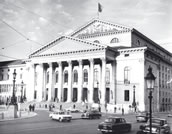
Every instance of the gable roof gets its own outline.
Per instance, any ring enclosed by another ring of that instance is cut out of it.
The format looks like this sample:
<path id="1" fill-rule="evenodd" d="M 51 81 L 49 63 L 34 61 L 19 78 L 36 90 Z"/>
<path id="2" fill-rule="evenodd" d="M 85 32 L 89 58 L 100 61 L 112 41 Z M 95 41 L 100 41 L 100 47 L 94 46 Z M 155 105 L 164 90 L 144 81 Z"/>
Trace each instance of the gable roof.
<path id="1" fill-rule="evenodd" d="M 74 37 L 81 38 L 84 36 L 92 35 L 95 34 L 93 35 L 104 34 L 115 33 L 128 32 L 132 30 L 132 28 L 118 24 L 116 24 L 104 21 L 98 19 L 94 19 L 92 20 L 86 24 L 82 26 L 69 35 L 70 36 Z"/>
<path id="2" fill-rule="evenodd" d="M 66 36 L 60 36 L 60 37 L 50 43 L 49 44 L 42 47 L 31 54 L 30 54 L 29 58 L 34 57 L 36 57 L 42 55 L 46 56 L 46 55 L 50 56 L 48 55 L 61 55 L 73 53 L 89 51 L 95 50 L 99 50 L 106 49 L 108 46 L 101 44 L 88 41 L 79 39 L 77 38 Z"/>

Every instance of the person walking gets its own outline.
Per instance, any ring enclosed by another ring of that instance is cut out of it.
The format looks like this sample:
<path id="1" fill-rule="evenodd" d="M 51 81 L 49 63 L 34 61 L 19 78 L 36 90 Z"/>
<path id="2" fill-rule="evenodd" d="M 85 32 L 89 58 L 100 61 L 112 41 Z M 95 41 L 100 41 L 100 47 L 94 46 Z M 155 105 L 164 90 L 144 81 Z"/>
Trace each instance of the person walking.
<path id="1" fill-rule="evenodd" d="M 122 108 L 122 115 L 124 115 L 124 108 Z"/>

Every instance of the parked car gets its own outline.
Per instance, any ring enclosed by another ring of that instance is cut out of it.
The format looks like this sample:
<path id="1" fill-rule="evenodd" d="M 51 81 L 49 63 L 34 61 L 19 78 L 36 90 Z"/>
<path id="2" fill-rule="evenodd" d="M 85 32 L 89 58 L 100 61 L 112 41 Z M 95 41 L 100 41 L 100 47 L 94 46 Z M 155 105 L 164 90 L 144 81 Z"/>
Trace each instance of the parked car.
<path id="1" fill-rule="evenodd" d="M 149 118 L 150 114 L 147 112 L 140 112 L 142 113 L 138 113 L 136 116 L 136 121 L 139 122 L 147 122 Z"/>
<path id="2" fill-rule="evenodd" d="M 170 126 L 168 124 L 166 119 L 158 118 L 152 118 L 152 134 L 170 134 Z M 140 128 L 140 130 L 136 133 L 139 134 L 146 134 L 150 133 L 150 126 L 149 119 L 148 121 L 145 125 L 141 125 Z"/>
<path id="3" fill-rule="evenodd" d="M 72 113 L 77 113 L 82 112 L 82 110 L 70 107 L 71 108 L 67 108 L 64 110 L 68 111 Z"/>
<path id="4" fill-rule="evenodd" d="M 117 134 L 121 132 L 130 132 L 132 127 L 131 123 L 127 122 L 126 122 L 125 118 L 119 117 L 107 117 L 109 118 L 105 119 L 105 121 L 100 123 L 98 126 L 98 130 L 102 132 L 103 134 L 106 133 L 117 133 Z"/>
<path id="5" fill-rule="evenodd" d="M 82 113 L 81 118 L 83 119 L 88 118 L 86 119 L 91 119 L 98 118 L 99 119 L 102 115 L 100 114 L 102 113 L 96 110 L 86 110 Z"/>
<path id="6" fill-rule="evenodd" d="M 57 120 L 61 122 L 66 121 L 70 122 L 72 118 L 72 115 L 68 114 L 70 113 L 66 113 L 63 111 L 55 111 L 57 112 L 53 112 L 49 114 L 49 117 L 54 120 Z"/>

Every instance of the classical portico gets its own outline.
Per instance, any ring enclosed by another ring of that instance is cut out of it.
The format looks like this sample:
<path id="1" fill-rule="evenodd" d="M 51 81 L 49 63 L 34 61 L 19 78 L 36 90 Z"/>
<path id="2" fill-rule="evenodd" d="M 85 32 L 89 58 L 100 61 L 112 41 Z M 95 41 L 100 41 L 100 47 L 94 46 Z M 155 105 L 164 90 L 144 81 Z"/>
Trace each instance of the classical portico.
<path id="1" fill-rule="evenodd" d="M 115 70 L 115 67 L 113 66 L 114 61 L 110 60 L 106 60 L 108 59 L 103 57 L 101 58 L 95 58 L 74 60 L 62 61 L 43 63 L 33 63 L 32 67 L 35 73 L 35 77 L 33 80 L 35 79 L 34 86 L 34 99 L 41 101 L 67 102 L 75 102 L 79 103 L 83 102 L 94 103 L 100 103 L 104 104 L 105 102 L 109 103 L 113 103 L 115 98 L 110 97 L 110 96 L 114 96 L 115 91 L 114 90 L 110 84 L 115 82 L 113 78 L 110 74 L 114 74 Z M 109 73 L 108 71 L 108 76 L 106 74 L 107 69 L 111 72 Z"/>

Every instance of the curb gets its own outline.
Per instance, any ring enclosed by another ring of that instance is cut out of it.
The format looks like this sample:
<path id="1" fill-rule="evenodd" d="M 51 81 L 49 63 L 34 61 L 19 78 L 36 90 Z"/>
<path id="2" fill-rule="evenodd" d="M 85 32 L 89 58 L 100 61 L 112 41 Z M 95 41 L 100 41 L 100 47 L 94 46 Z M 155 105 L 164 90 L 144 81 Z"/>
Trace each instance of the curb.
<path id="1" fill-rule="evenodd" d="M 4 119 L 0 120 L 0 122 L 9 121 L 17 120 L 24 119 L 31 118 L 38 115 L 36 114 L 38 113 L 33 113 L 33 115 L 29 116 L 22 117 L 18 118 L 14 118 Z"/>

